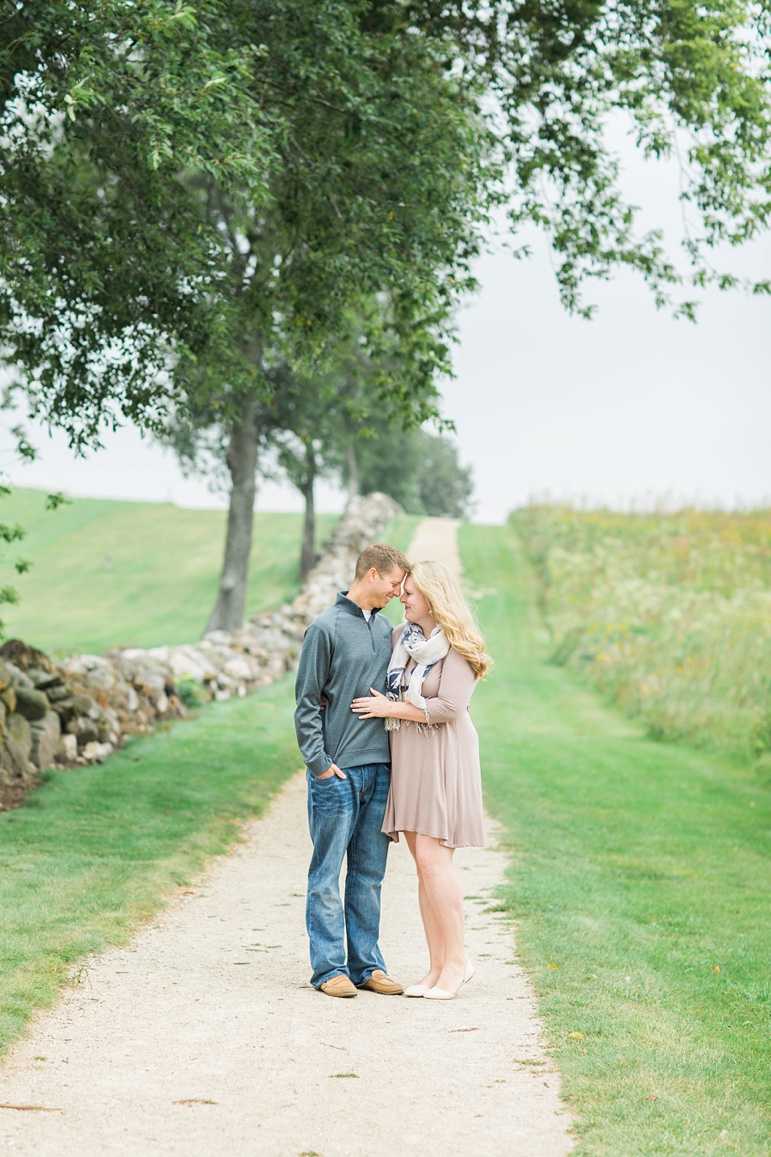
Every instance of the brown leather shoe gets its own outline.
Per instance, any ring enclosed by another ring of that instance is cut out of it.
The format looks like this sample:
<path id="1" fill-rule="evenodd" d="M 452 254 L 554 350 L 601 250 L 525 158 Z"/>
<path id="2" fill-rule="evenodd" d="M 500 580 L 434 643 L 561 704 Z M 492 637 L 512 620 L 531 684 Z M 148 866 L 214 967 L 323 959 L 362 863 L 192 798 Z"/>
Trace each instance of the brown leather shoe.
<path id="1" fill-rule="evenodd" d="M 357 990 L 348 977 L 340 973 L 319 985 L 321 991 L 327 995 L 337 997 L 355 997 L 357 994 Z"/>
<path id="2" fill-rule="evenodd" d="M 404 986 L 391 978 L 381 969 L 377 969 L 372 973 L 370 977 L 361 987 L 364 989 L 385 995 L 401 995 L 404 991 Z"/>

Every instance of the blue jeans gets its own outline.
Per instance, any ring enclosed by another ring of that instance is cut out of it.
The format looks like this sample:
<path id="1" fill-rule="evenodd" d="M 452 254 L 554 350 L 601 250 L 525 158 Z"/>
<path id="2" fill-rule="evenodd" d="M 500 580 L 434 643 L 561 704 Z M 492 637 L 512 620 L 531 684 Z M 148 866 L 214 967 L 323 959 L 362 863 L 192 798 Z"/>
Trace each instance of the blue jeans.
<path id="1" fill-rule="evenodd" d="M 382 878 L 385 872 L 390 839 L 381 831 L 390 782 L 390 766 L 383 764 L 372 764 L 342 769 L 347 777 L 344 781 L 335 775 L 319 780 L 307 770 L 309 827 L 314 849 L 309 869 L 306 917 L 313 974 L 310 982 L 316 987 L 336 975 L 347 975 L 358 988 L 364 984 L 374 970 L 386 968 L 378 946 Z M 344 908 L 340 898 L 339 877 L 347 854 Z"/>

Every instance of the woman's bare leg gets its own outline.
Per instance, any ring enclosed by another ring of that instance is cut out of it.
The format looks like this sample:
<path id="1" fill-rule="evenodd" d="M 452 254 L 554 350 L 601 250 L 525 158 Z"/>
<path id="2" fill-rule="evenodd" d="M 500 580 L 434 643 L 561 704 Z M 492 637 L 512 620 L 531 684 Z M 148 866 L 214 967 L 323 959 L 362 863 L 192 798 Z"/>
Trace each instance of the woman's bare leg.
<path id="1" fill-rule="evenodd" d="M 413 832 L 404 832 L 405 839 L 415 862 L 418 878 L 418 895 L 420 912 L 429 952 L 429 971 L 418 983 L 427 987 L 432 987 L 437 984 L 443 967 L 445 950 L 441 925 L 434 912 L 422 878 L 416 855 L 416 844 L 417 834 Z"/>
<path id="2" fill-rule="evenodd" d="M 450 992 L 456 992 L 463 982 L 467 963 L 462 884 L 453 860 L 453 849 L 445 846 L 436 838 L 414 833 L 414 855 L 421 885 L 425 894 L 426 907 L 430 913 L 431 936 L 438 950 L 437 954 L 432 956 L 432 966 L 441 959 L 441 970 L 435 985 Z"/>

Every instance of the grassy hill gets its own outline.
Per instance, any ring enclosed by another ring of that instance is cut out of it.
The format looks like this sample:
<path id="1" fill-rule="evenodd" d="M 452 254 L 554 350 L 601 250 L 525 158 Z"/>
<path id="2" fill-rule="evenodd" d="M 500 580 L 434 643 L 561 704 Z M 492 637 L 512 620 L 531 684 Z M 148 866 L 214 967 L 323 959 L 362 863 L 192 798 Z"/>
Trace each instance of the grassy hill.
<path id="1" fill-rule="evenodd" d="M 18 523 L 27 530 L 25 540 L 4 549 L 0 585 L 14 585 L 21 599 L 17 605 L 0 607 L 5 637 L 19 637 L 44 650 L 100 652 L 115 644 L 147 646 L 196 641 L 214 604 L 224 544 L 225 512 L 181 509 L 173 505 L 79 498 L 56 511 L 46 511 L 44 492 L 18 488 L 0 504 L 0 520 L 7 525 Z M 280 605 L 296 595 L 302 515 L 258 513 L 256 517 L 247 607 L 249 615 Z M 319 518 L 319 538 L 329 535 L 338 516 L 324 515 Z M 17 575 L 12 564 L 19 556 L 33 563 L 28 574 Z"/>

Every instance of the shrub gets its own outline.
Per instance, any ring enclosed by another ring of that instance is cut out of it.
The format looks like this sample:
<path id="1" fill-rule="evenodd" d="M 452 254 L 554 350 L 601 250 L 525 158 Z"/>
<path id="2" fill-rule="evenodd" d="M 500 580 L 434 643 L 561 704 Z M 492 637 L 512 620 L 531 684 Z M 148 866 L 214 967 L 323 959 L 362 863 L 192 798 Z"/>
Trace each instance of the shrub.
<path id="1" fill-rule="evenodd" d="M 190 676 L 182 676 L 176 684 L 179 697 L 185 707 L 190 710 L 197 708 L 208 702 L 211 697 L 204 686 L 195 680 Z"/>

